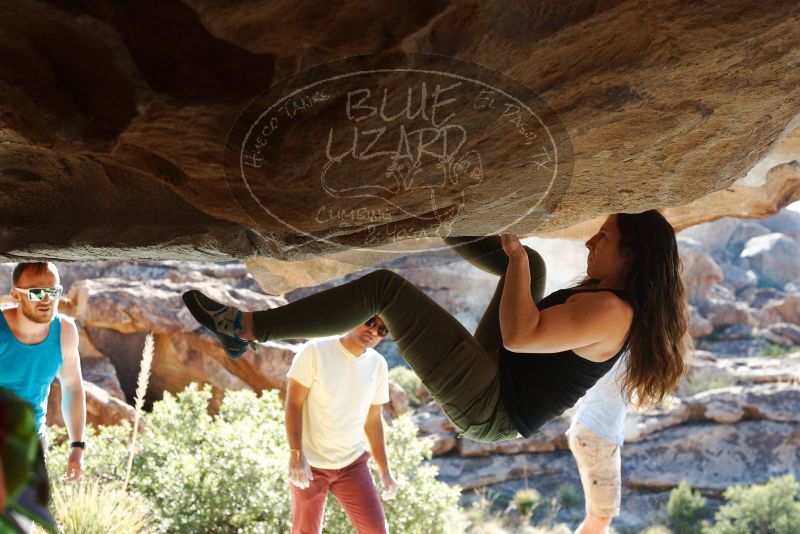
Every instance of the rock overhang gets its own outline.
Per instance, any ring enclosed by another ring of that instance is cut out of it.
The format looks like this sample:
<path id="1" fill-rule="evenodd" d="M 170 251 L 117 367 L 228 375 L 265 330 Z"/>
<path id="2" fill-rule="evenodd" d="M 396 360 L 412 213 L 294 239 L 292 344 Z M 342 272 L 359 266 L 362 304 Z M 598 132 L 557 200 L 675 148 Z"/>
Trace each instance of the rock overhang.
<path id="1" fill-rule="evenodd" d="M 316 64 L 358 54 L 440 54 L 493 70 L 536 93 L 557 115 L 572 146 L 570 177 L 562 196 L 540 216 L 525 218 L 511 228 L 519 234 L 585 237 L 606 213 L 663 208 L 677 229 L 729 215 L 749 217 L 765 216 L 800 197 L 797 121 L 800 82 L 797 10 L 777 2 L 770 10 L 736 1 L 707 10 L 665 0 L 653 9 L 627 3 L 572 3 L 569 8 L 543 3 L 535 13 L 520 4 L 451 2 L 403 10 L 398 2 L 359 10 L 357 1 L 336 13 L 275 3 L 259 6 L 201 1 L 80 4 L 54 1 L 51 6 L 18 0 L 13 14 L 0 22 L 7 36 L 5 48 L 28 61 L 24 66 L 5 56 L 0 144 L 4 223 L 1 238 L 4 259 L 248 259 L 252 267 L 270 273 L 273 289 L 310 285 L 394 256 L 379 249 L 407 249 L 407 243 L 348 241 L 348 225 L 329 231 L 336 243 L 310 243 L 297 233 L 242 209 L 225 178 L 224 147 L 237 117 L 258 91 Z M 524 215 L 526 202 L 514 202 L 514 193 L 525 199 L 524 168 L 507 165 L 484 196 L 451 229 L 454 235 L 489 234 L 503 227 L 502 215 Z M 287 179 L 307 170 L 297 166 L 274 173 L 276 187 L 285 193 L 284 212 L 307 213 L 315 194 Z M 495 147 L 495 162 L 510 161 L 525 148 L 512 142 Z M 431 222 L 411 217 L 398 222 L 409 232 L 430 227 Z M 439 203 L 451 207 L 463 192 L 453 187 Z M 311 43 L 299 47 L 298 35 L 311 26 L 316 29 Z M 351 200 L 341 204 L 343 210 L 364 209 L 363 202 Z M 435 237 L 415 246 L 436 247 Z M 392 32 L 380 33 L 390 19 Z M 358 20 L 364 31 L 350 31 Z"/>

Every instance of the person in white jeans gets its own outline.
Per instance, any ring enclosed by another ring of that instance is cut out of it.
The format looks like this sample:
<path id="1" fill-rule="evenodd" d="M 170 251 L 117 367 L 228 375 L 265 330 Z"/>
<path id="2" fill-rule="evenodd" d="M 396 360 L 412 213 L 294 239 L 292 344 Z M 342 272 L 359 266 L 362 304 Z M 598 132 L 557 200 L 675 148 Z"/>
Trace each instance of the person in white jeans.
<path id="1" fill-rule="evenodd" d="M 621 392 L 622 381 L 628 354 L 624 353 L 615 364 L 585 395 L 580 403 L 567 432 L 569 445 L 578 466 L 586 504 L 586 517 L 576 530 L 574 534 L 607 534 L 613 518 L 620 514 L 621 496 L 621 458 L 620 451 L 625 436 L 625 419 L 629 406 Z"/>

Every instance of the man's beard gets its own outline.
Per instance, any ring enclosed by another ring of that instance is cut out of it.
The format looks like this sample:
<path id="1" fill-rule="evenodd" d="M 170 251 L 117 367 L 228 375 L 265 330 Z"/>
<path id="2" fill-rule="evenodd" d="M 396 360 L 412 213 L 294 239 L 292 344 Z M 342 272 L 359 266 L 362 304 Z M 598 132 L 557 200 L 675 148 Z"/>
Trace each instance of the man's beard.
<path id="1" fill-rule="evenodd" d="M 24 316 L 31 321 L 36 323 L 43 324 L 49 323 L 52 319 L 58 308 L 54 305 L 48 312 L 38 311 L 35 307 L 29 308 L 25 306 L 21 306 L 20 308 Z"/>

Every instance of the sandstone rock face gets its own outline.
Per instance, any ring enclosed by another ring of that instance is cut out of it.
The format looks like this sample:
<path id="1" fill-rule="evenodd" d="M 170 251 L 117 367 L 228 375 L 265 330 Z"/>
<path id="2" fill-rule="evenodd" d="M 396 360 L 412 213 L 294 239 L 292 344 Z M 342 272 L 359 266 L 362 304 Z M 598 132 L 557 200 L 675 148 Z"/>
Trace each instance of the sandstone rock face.
<path id="1" fill-rule="evenodd" d="M 772 232 L 782 233 L 796 241 L 800 241 L 800 213 L 792 210 L 781 210 L 780 212 L 760 222 L 760 224 Z"/>
<path id="2" fill-rule="evenodd" d="M 768 421 L 744 421 L 734 425 L 721 425 L 705 424 L 675 427 L 664 431 L 652 439 L 623 447 L 623 463 L 627 468 L 627 485 L 638 488 L 659 489 L 675 487 L 684 478 L 692 487 L 720 492 L 730 485 L 764 483 L 771 477 L 793 472 L 800 461 L 800 428 L 797 424 Z"/>
<path id="3" fill-rule="evenodd" d="M 283 303 L 282 299 L 259 294 L 247 289 L 232 289 L 220 283 L 209 283 L 209 277 L 196 276 L 194 282 L 188 277 L 179 283 L 168 280 L 153 280 L 147 281 L 113 278 L 105 278 L 79 281 L 73 284 L 69 297 L 73 316 L 87 327 L 112 329 L 125 334 L 139 332 L 190 332 L 200 327 L 180 300 L 182 293 L 201 284 L 210 297 L 247 310 L 269 309 Z"/>
<path id="4" fill-rule="evenodd" d="M 739 223 L 736 229 L 728 240 L 727 245 L 734 254 L 741 253 L 750 239 L 763 236 L 770 234 L 769 228 L 757 222 L 748 221 L 744 221 Z"/>
<path id="5" fill-rule="evenodd" d="M 683 267 L 683 278 L 686 288 L 688 299 L 700 299 L 708 297 L 711 287 L 721 281 L 724 276 L 722 269 L 707 252 L 705 252 L 699 242 L 680 236 L 678 238 L 679 252 Z"/>
<path id="6" fill-rule="evenodd" d="M 793 239 L 781 233 L 772 233 L 755 237 L 746 242 L 740 256 L 745 259 L 750 268 L 777 282 L 782 285 L 800 279 L 800 245 Z"/>
<path id="7" fill-rule="evenodd" d="M 751 288 L 756 286 L 758 282 L 758 277 L 752 269 L 745 269 L 727 262 L 723 262 L 721 265 L 724 280 L 727 285 L 731 286 L 734 291 L 739 291 L 745 289 Z"/>
<path id="8" fill-rule="evenodd" d="M 312 212 L 299 218 L 335 241 L 315 242 L 264 213 L 242 189 L 240 177 L 224 178 L 223 145 L 238 113 L 262 89 L 311 65 L 368 52 L 434 53 L 485 66 L 528 87 L 554 110 L 574 150 L 561 162 L 563 197 L 524 218 L 513 230 L 522 235 L 560 230 L 608 213 L 671 206 L 668 215 L 678 228 L 727 215 L 764 215 L 798 197 L 796 106 L 800 76 L 790 44 L 799 40 L 797 14 L 790 5 L 777 3 L 766 8 L 742 1 L 712 7 L 665 0 L 654 10 L 636 3 L 580 4 L 570 9 L 498 2 L 433 2 L 411 9 L 399 0 L 372 6 L 350 1 L 333 10 L 312 9 L 311 4 L 190 1 L 63 3 L 45 6 L 29 0 L 14 0 L 3 22 L 2 107 L 0 126 L 0 191 L 8 224 L 1 240 L 6 258 L 103 259 L 215 259 L 263 257 L 284 261 L 340 253 L 337 262 L 364 267 L 353 241 L 365 225 L 342 226 L 337 219 L 316 223 Z M 454 236 L 498 231 L 498 222 L 523 215 L 536 201 L 530 165 L 510 165 L 526 149 L 522 138 L 487 145 L 483 160 L 500 162 L 484 169 L 482 188 L 469 191 L 467 209 L 452 225 Z M 266 167 L 264 187 L 281 196 L 282 210 L 305 214 L 327 194 L 303 177 L 320 176 L 321 162 L 307 157 L 302 165 Z M 328 267 L 321 261 L 301 270 L 267 269 L 265 287 L 296 288 L 340 275 L 348 266 Z M 296 130 L 317 132 L 341 125 L 324 105 Z M 430 228 L 429 222 L 395 213 L 390 223 L 409 232 Z M 443 191 L 437 205 L 447 209 L 460 204 L 464 183 Z M 284 134 L 274 153 L 287 157 L 300 147 Z M 364 186 L 375 170 L 366 163 L 354 186 Z M 359 209 L 360 198 L 337 201 L 335 209 Z M 401 248 L 386 235 L 375 243 Z M 325 146 L 302 146 L 309 155 Z M 39 207 L 35 218 L 27 206 Z M 738 91 L 743 84 L 757 91 Z"/>
<path id="9" fill-rule="evenodd" d="M 773 323 L 780 322 L 785 322 L 800 325 L 800 294 L 787 294 L 783 299 L 769 302 L 762 309 L 762 323 L 766 326 Z"/>
<path id="10" fill-rule="evenodd" d="M 86 399 L 86 405 L 87 423 L 94 425 L 114 425 L 126 420 L 133 425 L 135 414 L 134 408 L 122 400 L 110 395 L 107 391 L 91 382 L 85 381 L 84 388 Z M 46 424 L 64 426 L 64 421 L 61 409 L 61 384 L 56 380 L 51 387 L 48 399 L 48 406 L 46 418 Z"/>
<path id="11" fill-rule="evenodd" d="M 493 443 L 485 443 L 464 439 L 459 441 L 459 454 L 464 457 L 483 456 L 494 454 L 513 454 L 554 451 L 567 448 L 567 439 L 565 432 L 569 428 L 570 416 L 563 416 L 547 423 L 534 435 L 526 439 L 521 438 Z"/>
<path id="12" fill-rule="evenodd" d="M 701 301 L 696 303 L 698 310 L 712 325 L 716 329 L 721 329 L 729 326 L 741 324 L 748 325 L 755 325 L 757 322 L 752 311 L 746 304 L 734 301 L 714 299 Z"/>
<path id="13" fill-rule="evenodd" d="M 689 334 L 694 338 L 708 335 L 712 332 L 714 328 L 711 322 L 707 319 L 699 314 L 697 310 L 694 306 L 690 306 L 690 315 Z"/>
<path id="14" fill-rule="evenodd" d="M 83 379 L 97 385 L 106 392 L 114 397 L 124 401 L 125 397 L 120 384 L 116 369 L 108 357 L 101 353 L 94 345 L 91 341 L 83 328 L 79 328 L 79 352 L 81 360 L 81 369 Z"/>
<path id="15" fill-rule="evenodd" d="M 574 460 L 569 452 L 554 453 L 506 455 L 499 455 L 474 458 L 446 457 L 437 457 L 431 462 L 439 468 L 439 479 L 452 484 L 458 484 L 465 489 L 474 489 L 494 484 L 503 481 L 530 477 L 534 477 L 563 472 L 569 469 L 574 469 Z"/>

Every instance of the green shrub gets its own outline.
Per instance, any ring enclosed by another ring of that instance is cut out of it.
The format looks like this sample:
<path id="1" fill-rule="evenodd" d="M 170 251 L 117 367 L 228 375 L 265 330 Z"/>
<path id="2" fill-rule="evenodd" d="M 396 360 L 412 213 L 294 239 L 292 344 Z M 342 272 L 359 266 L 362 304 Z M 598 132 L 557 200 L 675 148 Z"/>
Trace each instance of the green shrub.
<path id="1" fill-rule="evenodd" d="M 702 525 L 701 521 L 707 514 L 706 500 L 698 491 L 693 491 L 686 481 L 682 481 L 677 488 L 672 490 L 667 506 L 667 512 L 669 519 L 669 523 L 673 530 L 678 534 L 700 534 L 702 531 Z"/>
<path id="2" fill-rule="evenodd" d="M 783 358 L 793 350 L 792 348 L 783 346 L 778 344 L 771 343 L 764 348 L 761 355 L 765 357 L 774 358 Z"/>
<path id="3" fill-rule="evenodd" d="M 244 532 L 288 532 L 291 518 L 286 472 L 288 456 L 281 403 L 276 392 L 266 392 L 260 397 L 249 391 L 227 392 L 217 416 L 208 415 L 209 389 L 192 385 L 175 396 L 166 394 L 163 400 L 155 403 L 146 424 L 146 432 L 140 435 L 130 486 L 131 491 L 146 499 L 162 530 L 179 533 Z M 400 417 L 386 430 L 387 454 L 394 474 L 401 486 L 396 499 L 383 503 L 392 532 L 409 534 L 462 532 L 466 525 L 457 502 L 461 491 L 436 480 L 436 466 L 421 463 L 422 458 L 431 456 L 431 440 L 417 438 L 417 429 L 408 417 Z M 125 475 L 129 426 L 105 427 L 89 432 L 85 478 L 121 482 Z M 332 496 L 326 509 L 326 531 L 341 533 L 353 532 Z M 66 447 L 55 447 L 48 458 L 51 474 L 60 476 L 66 464 Z M 50 434 L 56 440 L 64 430 Z"/>
<path id="4" fill-rule="evenodd" d="M 749 534 L 753 533 L 786 534 L 796 534 L 800 529 L 800 485 L 792 474 L 774 478 L 765 484 L 748 486 L 734 486 L 727 489 L 724 494 L 727 503 L 722 505 L 715 516 L 715 525 L 709 529 L 709 534 Z"/>
<path id="5" fill-rule="evenodd" d="M 520 515 L 526 523 L 529 522 L 532 515 L 542 502 L 542 496 L 538 491 L 532 488 L 518 490 L 515 494 L 513 499 L 513 503 Z"/>
<path id="6" fill-rule="evenodd" d="M 401 387 L 405 392 L 409 400 L 410 406 L 419 406 L 422 402 L 417 394 L 417 392 L 422 383 L 419 378 L 410 368 L 398 366 L 393 368 L 389 371 L 389 379 L 393 381 Z"/>
<path id="7" fill-rule="evenodd" d="M 652 525 L 646 528 L 639 533 L 641 534 L 673 534 L 666 526 L 655 524 L 657 525 Z"/>
<path id="8" fill-rule="evenodd" d="M 104 484 L 95 479 L 90 479 L 76 484 L 66 484 L 56 480 L 53 485 L 52 502 L 53 514 L 63 534 L 106 534 L 110 532 L 117 534 L 146 534 L 154 531 L 151 525 L 152 521 L 148 516 L 146 502 L 122 490 L 118 484 Z"/>
<path id="9" fill-rule="evenodd" d="M 783 284 L 771 277 L 763 275 L 758 277 L 757 283 L 757 287 L 761 289 L 766 288 L 772 288 L 774 289 L 783 290 L 784 284 Z"/>
<path id="10" fill-rule="evenodd" d="M 735 380 L 731 378 L 711 378 L 705 377 L 699 374 L 691 374 L 679 384 L 676 394 L 680 397 L 689 397 L 702 392 L 726 387 L 734 385 Z"/>
<path id="11" fill-rule="evenodd" d="M 563 507 L 568 508 L 576 507 L 582 505 L 584 502 L 584 497 L 581 488 L 573 484 L 565 483 L 559 489 L 559 501 Z"/>

